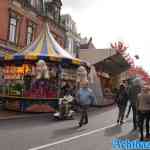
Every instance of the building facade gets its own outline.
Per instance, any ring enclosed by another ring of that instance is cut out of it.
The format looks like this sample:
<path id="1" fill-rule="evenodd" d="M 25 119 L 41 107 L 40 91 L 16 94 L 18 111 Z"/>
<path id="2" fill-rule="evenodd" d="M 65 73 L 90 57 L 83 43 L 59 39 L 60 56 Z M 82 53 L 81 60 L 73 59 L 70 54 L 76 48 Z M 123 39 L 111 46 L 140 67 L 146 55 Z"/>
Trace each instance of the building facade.
<path id="1" fill-rule="evenodd" d="M 54 37 L 60 45 L 64 48 L 65 46 L 65 27 L 61 24 L 60 20 L 60 16 L 62 4 L 61 0 L 46 0 L 48 1 L 40 0 L 1 0 L 0 9 L 1 10 L 0 17 L 1 18 L 0 25 L 0 48 L 1 52 L 4 48 L 5 52 L 6 50 L 11 53 L 12 52 L 16 52 L 30 44 L 40 33 L 44 27 L 46 21 L 47 22 L 48 22 L 50 30 Z"/>
<path id="2" fill-rule="evenodd" d="M 76 23 L 75 22 L 70 15 L 67 14 L 62 16 L 62 21 L 65 26 L 66 30 L 66 36 L 65 45 L 65 49 L 73 56 L 78 57 L 78 53 L 80 48 L 80 43 L 81 39 L 80 34 L 77 33 Z"/>

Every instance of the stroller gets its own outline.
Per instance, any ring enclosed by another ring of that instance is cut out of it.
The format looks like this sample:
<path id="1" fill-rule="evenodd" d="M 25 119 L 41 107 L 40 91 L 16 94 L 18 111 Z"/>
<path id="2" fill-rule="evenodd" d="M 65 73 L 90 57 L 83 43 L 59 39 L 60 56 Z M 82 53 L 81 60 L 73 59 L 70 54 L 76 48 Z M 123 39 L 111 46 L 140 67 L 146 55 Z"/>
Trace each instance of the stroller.
<path id="1" fill-rule="evenodd" d="M 66 95 L 68 96 L 64 96 L 64 97 L 59 99 L 59 111 L 58 111 L 55 113 L 54 113 L 53 117 L 58 120 L 68 120 L 73 119 L 74 114 L 74 110 L 73 112 L 72 107 L 74 99 L 71 95 Z"/>

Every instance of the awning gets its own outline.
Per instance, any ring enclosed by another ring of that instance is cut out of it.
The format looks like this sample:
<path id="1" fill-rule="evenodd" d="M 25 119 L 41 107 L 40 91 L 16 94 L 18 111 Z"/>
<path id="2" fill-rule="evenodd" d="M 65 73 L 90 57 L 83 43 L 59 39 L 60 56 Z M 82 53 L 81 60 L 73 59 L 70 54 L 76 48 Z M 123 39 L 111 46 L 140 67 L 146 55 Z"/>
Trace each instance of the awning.
<path id="1" fill-rule="evenodd" d="M 80 59 L 90 63 L 92 65 L 96 64 L 111 56 L 115 55 L 116 53 L 115 49 L 108 48 L 106 49 L 81 49 L 79 53 L 79 55 Z"/>
<path id="2" fill-rule="evenodd" d="M 80 60 L 75 58 L 72 56 L 59 45 L 53 37 L 49 30 L 48 24 L 47 23 L 44 29 L 34 42 L 26 48 L 17 53 L 13 54 L 15 55 L 11 55 L 9 54 L 4 56 L 4 60 L 7 61 L 15 61 L 20 60 L 18 61 L 27 60 L 36 60 L 41 59 L 55 61 L 67 63 L 78 64 L 80 64 Z"/>
<path id="3" fill-rule="evenodd" d="M 112 56 L 107 58 L 100 62 L 96 64 L 95 63 L 96 68 L 101 68 L 103 72 L 109 73 L 111 75 L 116 75 L 121 73 L 129 69 L 130 68 L 130 64 L 128 64 L 128 63 L 123 57 L 121 54 L 116 54 Z"/>
<path id="4" fill-rule="evenodd" d="M 102 71 L 111 75 L 116 75 L 121 73 L 125 71 L 129 68 L 130 68 L 130 64 L 128 64 L 128 63 L 122 55 L 118 53 L 117 52 L 115 49 L 110 48 L 108 49 L 84 49 L 80 50 L 80 59 L 81 59 L 88 62 L 92 65 L 95 65 L 97 70 L 98 70 Z"/>

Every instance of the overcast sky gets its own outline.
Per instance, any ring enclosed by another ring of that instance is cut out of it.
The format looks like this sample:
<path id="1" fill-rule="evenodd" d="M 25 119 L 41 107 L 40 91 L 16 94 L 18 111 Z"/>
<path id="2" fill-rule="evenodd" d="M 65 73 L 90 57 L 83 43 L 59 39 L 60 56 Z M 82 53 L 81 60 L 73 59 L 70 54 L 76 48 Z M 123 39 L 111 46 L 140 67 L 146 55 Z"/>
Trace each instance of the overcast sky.
<path id="1" fill-rule="evenodd" d="M 150 0 L 62 0 L 63 4 L 63 8 L 62 13 L 70 13 L 74 20 L 77 24 L 77 28 L 83 37 L 84 36 L 93 37 L 93 41 L 97 48 L 105 48 L 109 47 L 109 46 L 112 41 L 116 41 L 120 40 L 125 42 L 130 46 L 128 50 L 132 56 L 139 53 L 140 59 L 136 60 L 136 64 L 144 67 L 150 74 L 150 53 L 150 38 Z"/>

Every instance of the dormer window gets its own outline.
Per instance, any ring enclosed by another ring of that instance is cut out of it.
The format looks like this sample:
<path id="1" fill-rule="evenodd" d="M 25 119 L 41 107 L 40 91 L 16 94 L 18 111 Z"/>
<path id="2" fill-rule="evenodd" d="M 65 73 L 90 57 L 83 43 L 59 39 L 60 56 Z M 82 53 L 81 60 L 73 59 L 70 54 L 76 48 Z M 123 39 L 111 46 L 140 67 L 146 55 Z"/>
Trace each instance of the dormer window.
<path id="1" fill-rule="evenodd" d="M 30 0 L 30 2 L 31 6 L 35 8 L 36 6 L 35 1 L 37 0 Z"/>
<path id="2" fill-rule="evenodd" d="M 62 4 L 61 0 L 50 0 L 45 3 L 46 8 L 46 12 L 48 16 L 53 18 L 54 20 L 58 22 L 59 20 L 60 22 L 60 12 Z"/>
<path id="3" fill-rule="evenodd" d="M 59 18 L 59 9 L 56 5 L 55 8 L 54 15 L 55 15 L 54 17 L 57 21 Z"/>

